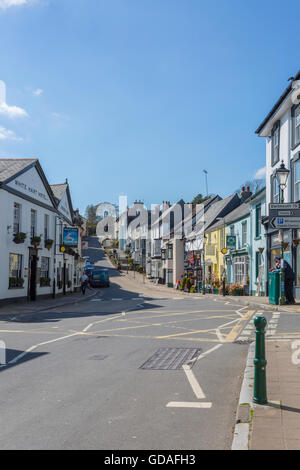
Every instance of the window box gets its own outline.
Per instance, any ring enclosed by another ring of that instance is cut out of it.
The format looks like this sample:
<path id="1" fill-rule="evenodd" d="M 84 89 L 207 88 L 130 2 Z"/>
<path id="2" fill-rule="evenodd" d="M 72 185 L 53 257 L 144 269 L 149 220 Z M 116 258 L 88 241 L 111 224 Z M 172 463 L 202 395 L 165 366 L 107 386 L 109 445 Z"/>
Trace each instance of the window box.
<path id="1" fill-rule="evenodd" d="M 24 280 L 25 279 L 21 278 L 10 277 L 9 280 L 9 287 L 10 289 L 17 288 L 23 288 Z"/>
<path id="2" fill-rule="evenodd" d="M 49 287 L 51 283 L 51 279 L 46 277 L 41 277 L 40 280 L 40 287 Z"/>
<path id="3" fill-rule="evenodd" d="M 14 243 L 19 244 L 24 243 L 24 242 L 26 238 L 26 233 L 20 232 L 15 234 L 14 233 L 14 237 L 13 239 Z"/>

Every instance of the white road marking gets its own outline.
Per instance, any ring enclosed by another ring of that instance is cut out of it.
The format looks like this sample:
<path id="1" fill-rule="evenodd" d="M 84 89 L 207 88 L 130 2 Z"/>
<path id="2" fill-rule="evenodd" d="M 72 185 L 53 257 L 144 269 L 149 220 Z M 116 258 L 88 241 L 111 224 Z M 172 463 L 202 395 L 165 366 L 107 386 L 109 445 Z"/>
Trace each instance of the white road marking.
<path id="1" fill-rule="evenodd" d="M 205 396 L 201 388 L 192 371 L 189 365 L 183 365 L 182 367 L 192 388 L 196 396 L 196 398 L 200 399 L 204 399 L 206 397 Z"/>
<path id="2" fill-rule="evenodd" d="M 121 301 L 124 299 L 120 298 L 113 298 L 110 300 L 115 301 Z"/>
<path id="3" fill-rule="evenodd" d="M 205 357 L 212 352 L 216 350 L 222 346 L 222 344 L 218 344 L 207 351 L 203 353 L 201 353 L 198 357 L 193 359 L 189 361 L 189 365 L 190 364 L 193 362 L 195 362 Z"/>
<path id="4" fill-rule="evenodd" d="M 165 406 L 169 407 L 184 408 L 207 408 L 207 409 L 212 407 L 212 403 L 208 402 L 170 402 Z"/>
<path id="5" fill-rule="evenodd" d="M 70 335 L 69 335 L 52 340 L 40 343 L 29 348 L 20 354 L 10 361 L 9 361 L 7 365 L 12 364 L 14 364 L 24 357 L 24 356 L 41 346 L 42 346 L 69 338 L 75 336 L 76 336 L 80 333 L 75 333 Z"/>

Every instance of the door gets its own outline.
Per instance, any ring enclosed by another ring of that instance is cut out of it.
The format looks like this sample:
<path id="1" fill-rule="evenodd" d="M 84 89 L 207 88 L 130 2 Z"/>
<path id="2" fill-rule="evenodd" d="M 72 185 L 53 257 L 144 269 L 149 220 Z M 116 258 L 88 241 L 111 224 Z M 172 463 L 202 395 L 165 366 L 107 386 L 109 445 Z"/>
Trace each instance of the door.
<path id="1" fill-rule="evenodd" d="M 28 285 L 29 289 L 28 296 L 31 301 L 35 301 L 36 299 L 36 289 L 37 269 L 37 255 L 31 252 L 29 258 L 29 281 Z"/>

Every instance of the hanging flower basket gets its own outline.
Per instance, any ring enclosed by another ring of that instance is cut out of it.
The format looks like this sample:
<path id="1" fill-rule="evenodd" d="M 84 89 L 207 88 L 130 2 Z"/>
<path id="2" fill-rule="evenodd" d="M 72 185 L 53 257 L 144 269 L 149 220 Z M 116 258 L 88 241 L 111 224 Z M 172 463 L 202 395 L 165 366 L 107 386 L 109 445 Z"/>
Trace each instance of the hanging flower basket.
<path id="1" fill-rule="evenodd" d="M 20 232 L 15 234 L 13 239 L 14 243 L 19 244 L 24 243 L 24 242 L 26 238 L 26 233 Z"/>
<path id="2" fill-rule="evenodd" d="M 40 245 L 41 239 L 41 237 L 37 236 L 33 237 L 31 239 L 31 245 L 35 248 L 36 248 Z"/>
<path id="3" fill-rule="evenodd" d="M 45 242 L 45 249 L 46 247 L 49 251 L 52 247 L 54 242 L 52 239 L 46 239 Z"/>

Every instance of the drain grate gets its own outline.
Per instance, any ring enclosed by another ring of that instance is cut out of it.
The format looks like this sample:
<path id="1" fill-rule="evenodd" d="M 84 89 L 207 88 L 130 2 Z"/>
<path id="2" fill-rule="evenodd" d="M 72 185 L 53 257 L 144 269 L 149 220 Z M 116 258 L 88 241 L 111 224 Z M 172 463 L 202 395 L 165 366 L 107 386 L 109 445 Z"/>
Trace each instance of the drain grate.
<path id="1" fill-rule="evenodd" d="M 176 370 L 181 369 L 183 365 L 188 364 L 192 367 L 194 363 L 193 362 L 189 364 L 189 362 L 199 356 L 203 349 L 195 348 L 159 348 L 139 369 L 150 370 Z"/>

